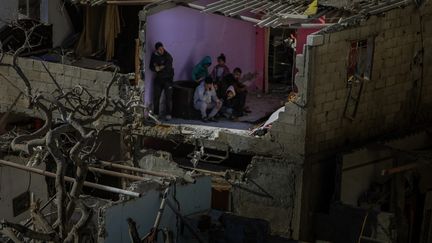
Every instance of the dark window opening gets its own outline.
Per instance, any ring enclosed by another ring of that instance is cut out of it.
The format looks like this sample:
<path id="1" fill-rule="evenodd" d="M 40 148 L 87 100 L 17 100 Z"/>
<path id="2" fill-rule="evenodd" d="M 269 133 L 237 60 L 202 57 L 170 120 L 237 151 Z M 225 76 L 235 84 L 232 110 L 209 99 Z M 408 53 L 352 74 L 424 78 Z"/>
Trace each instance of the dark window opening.
<path id="1" fill-rule="evenodd" d="M 371 79 L 372 68 L 374 47 L 374 42 L 373 38 L 366 39 L 368 40 L 352 41 L 350 44 L 350 49 L 348 57 L 347 78 L 347 82 L 348 94 L 347 99 L 345 105 L 344 113 L 344 117 L 350 120 L 354 120 L 357 113 L 358 108 L 364 84 L 364 82 Z"/>
<path id="2" fill-rule="evenodd" d="M 277 29 L 271 29 L 270 32 L 268 60 L 269 88 L 270 91 L 276 91 L 280 89 L 286 91 L 287 88 L 292 90 L 293 83 L 293 79 L 295 64 L 295 57 L 296 53 L 294 48 L 295 44 L 295 38 L 292 37 L 295 35 L 295 30 L 289 29 L 275 28 Z"/>

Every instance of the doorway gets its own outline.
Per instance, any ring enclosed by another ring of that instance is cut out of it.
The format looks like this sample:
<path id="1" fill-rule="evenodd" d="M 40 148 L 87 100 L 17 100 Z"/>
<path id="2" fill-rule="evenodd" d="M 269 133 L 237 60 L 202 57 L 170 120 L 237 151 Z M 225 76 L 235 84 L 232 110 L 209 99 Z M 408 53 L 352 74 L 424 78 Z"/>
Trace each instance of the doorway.
<path id="1" fill-rule="evenodd" d="M 294 84 L 293 75 L 295 67 L 295 54 L 296 56 L 295 47 L 295 30 L 286 28 L 276 28 L 270 30 L 268 53 L 268 81 L 269 93 L 273 93 L 278 92 L 288 93 L 292 91 Z"/>

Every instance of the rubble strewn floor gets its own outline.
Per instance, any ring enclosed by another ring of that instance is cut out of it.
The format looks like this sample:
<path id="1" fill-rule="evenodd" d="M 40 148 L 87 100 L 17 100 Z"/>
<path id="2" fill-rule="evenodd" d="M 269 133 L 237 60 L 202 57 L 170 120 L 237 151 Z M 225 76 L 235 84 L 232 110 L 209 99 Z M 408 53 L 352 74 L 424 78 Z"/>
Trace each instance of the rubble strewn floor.
<path id="1" fill-rule="evenodd" d="M 214 129 L 215 127 L 220 128 L 226 128 L 230 130 L 248 130 L 254 127 L 254 125 L 250 123 L 244 122 L 237 122 L 226 120 L 221 120 L 217 122 L 208 122 L 206 123 L 199 120 L 191 120 L 179 119 L 175 118 L 168 122 L 163 122 L 167 124 L 180 125 L 188 127 L 193 127 L 205 129 Z"/>
<path id="2" fill-rule="evenodd" d="M 258 94 L 250 93 L 247 98 L 246 104 L 252 112 L 251 113 L 239 118 L 239 121 L 243 122 L 256 123 L 266 117 L 270 115 L 276 110 L 281 107 L 282 107 L 286 100 L 284 97 L 288 94 L 287 93 L 281 94 L 270 94 L 262 95 Z"/>
<path id="3" fill-rule="evenodd" d="M 198 125 L 204 129 L 209 128 L 217 127 L 218 128 L 227 128 L 231 130 L 250 130 L 254 128 L 261 122 L 264 120 L 276 110 L 281 107 L 284 102 L 285 98 L 285 94 L 273 94 L 261 95 L 252 93 L 248 95 L 247 101 L 247 105 L 251 111 L 251 113 L 247 113 L 236 121 L 229 120 L 225 118 L 221 118 L 216 122 L 203 122 L 200 120 L 194 120 L 175 118 L 169 121 L 165 121 L 164 124 L 182 125 L 187 127 L 191 125 L 191 126 L 195 127 Z"/>

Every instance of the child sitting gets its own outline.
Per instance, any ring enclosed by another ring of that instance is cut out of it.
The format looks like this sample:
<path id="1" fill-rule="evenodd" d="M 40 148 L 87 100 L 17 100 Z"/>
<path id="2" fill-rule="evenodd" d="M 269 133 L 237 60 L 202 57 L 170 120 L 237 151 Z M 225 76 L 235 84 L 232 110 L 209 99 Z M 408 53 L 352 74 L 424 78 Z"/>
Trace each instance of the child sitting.
<path id="1" fill-rule="evenodd" d="M 235 98 L 236 94 L 234 86 L 232 86 L 232 85 L 228 87 L 226 91 L 225 97 L 221 111 L 222 115 L 229 119 L 234 119 L 235 117 L 235 101 L 234 96 Z"/>

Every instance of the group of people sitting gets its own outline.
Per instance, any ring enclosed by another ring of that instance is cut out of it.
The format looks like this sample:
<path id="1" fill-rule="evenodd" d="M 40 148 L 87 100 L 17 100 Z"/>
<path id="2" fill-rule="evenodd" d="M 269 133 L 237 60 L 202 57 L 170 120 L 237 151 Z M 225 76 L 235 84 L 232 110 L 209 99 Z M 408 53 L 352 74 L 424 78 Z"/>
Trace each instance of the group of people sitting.
<path id="1" fill-rule="evenodd" d="M 195 89 L 194 98 L 194 108 L 201 112 L 201 117 L 203 121 L 214 121 L 216 116 L 219 114 L 225 116 L 226 118 L 235 120 L 237 118 L 244 115 L 245 112 L 251 112 L 245 107 L 247 92 L 247 87 L 240 81 L 242 70 L 238 67 L 234 69 L 232 74 L 226 64 L 226 58 L 224 54 L 219 55 L 217 58 L 217 64 L 209 74 L 208 69 L 211 64 L 211 57 L 207 56 L 202 59 L 194 68 L 192 72 L 192 79 L 199 84 Z"/>
<path id="2" fill-rule="evenodd" d="M 200 111 L 202 122 L 215 121 L 215 119 L 218 115 L 234 120 L 243 115 L 250 112 L 245 105 L 246 104 L 247 88 L 241 81 L 242 70 L 238 67 L 234 69 L 232 74 L 226 64 L 226 58 L 224 54 L 220 54 L 217 58 L 217 64 L 210 73 L 208 70 L 212 63 L 210 55 L 205 57 L 193 68 L 192 75 L 192 79 L 197 85 L 194 92 L 193 105 L 196 110 Z M 165 50 L 162 43 L 158 42 L 155 46 L 155 50 L 151 57 L 150 64 L 150 69 L 155 73 L 153 99 L 153 114 L 159 115 L 159 102 L 162 91 L 165 91 L 166 100 L 165 119 L 170 121 L 172 109 L 172 96 L 174 69 L 172 65 L 173 59 L 171 55 Z"/>

